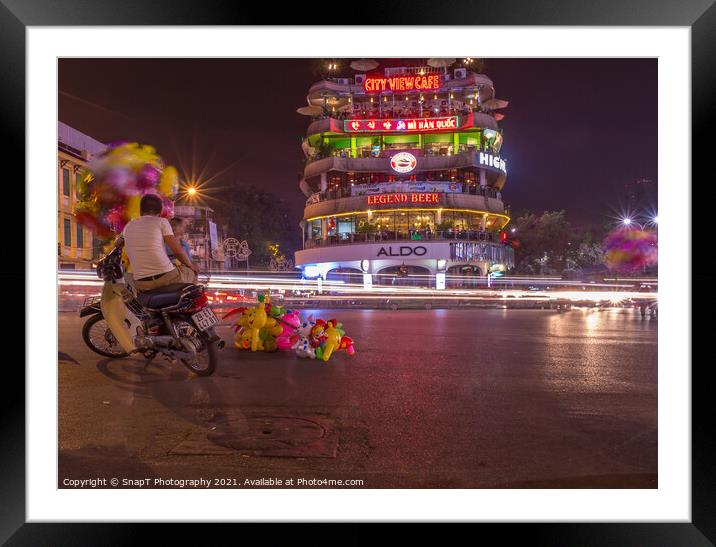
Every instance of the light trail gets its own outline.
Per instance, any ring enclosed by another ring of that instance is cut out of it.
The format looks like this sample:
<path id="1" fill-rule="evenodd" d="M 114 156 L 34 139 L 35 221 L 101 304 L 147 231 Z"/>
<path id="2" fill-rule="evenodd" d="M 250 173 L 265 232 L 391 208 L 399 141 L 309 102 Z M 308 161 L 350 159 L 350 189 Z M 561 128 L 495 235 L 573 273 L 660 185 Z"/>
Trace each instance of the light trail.
<path id="1" fill-rule="evenodd" d="M 398 287 L 376 285 L 367 289 L 358 283 L 347 283 L 339 280 L 328 281 L 276 278 L 262 273 L 261 277 L 231 274 L 212 274 L 208 280 L 199 279 L 207 288 L 207 294 L 214 303 L 229 303 L 252 302 L 256 296 L 245 292 L 272 291 L 285 301 L 296 302 L 300 301 L 343 302 L 347 300 L 370 302 L 423 301 L 441 302 L 460 301 L 534 302 L 555 301 L 577 303 L 597 303 L 615 305 L 637 301 L 658 301 L 657 291 L 633 291 L 634 283 L 585 283 L 549 278 L 524 277 L 511 279 L 509 285 L 528 285 L 532 288 L 517 288 L 504 285 L 489 287 L 434 289 L 414 286 Z M 65 288 L 64 296 L 73 296 L 68 291 L 83 287 L 89 290 L 75 293 L 74 297 L 92 296 L 100 293 L 103 283 L 93 271 L 61 272 L 58 276 L 59 288 Z M 548 285 L 549 289 L 534 287 L 536 280 Z M 408 279 L 418 279 L 431 276 L 409 276 Z M 657 281 L 649 279 L 650 284 L 657 285 Z M 455 277 L 463 281 L 474 279 Z M 583 290 L 575 290 L 575 286 L 581 286 Z"/>
<path id="2" fill-rule="evenodd" d="M 603 283 L 588 281 L 566 280 L 556 277 L 503 276 L 490 281 L 494 285 L 517 285 L 530 284 L 534 285 L 563 286 L 616 287 L 633 287 L 637 283 L 658 285 L 658 279 L 649 278 L 629 279 L 605 279 Z M 213 273 L 208 276 L 200 276 L 200 280 L 204 283 L 242 283 L 255 286 L 261 283 L 298 283 L 303 284 L 318 282 L 314 279 L 302 279 L 298 276 L 298 272 L 271 272 L 269 277 L 264 269 L 251 271 L 261 275 L 250 275 L 231 273 Z M 59 281 L 70 280 L 81 280 L 102 283 L 96 276 L 95 271 L 64 271 L 58 274 Z M 422 280 L 434 282 L 435 276 L 431 275 L 412 274 L 404 278 L 399 278 L 394 274 L 375 274 L 380 277 L 413 280 L 418 281 Z M 487 279 L 466 276 L 446 275 L 447 280 L 477 283 L 486 285 Z M 362 289 L 362 283 L 350 283 L 340 280 L 322 281 L 324 287 L 340 285 L 356 287 Z M 407 289 L 430 290 L 418 287 L 399 287 L 400 290 Z M 288 279 L 281 279 L 274 276 L 287 276 L 293 276 Z"/>

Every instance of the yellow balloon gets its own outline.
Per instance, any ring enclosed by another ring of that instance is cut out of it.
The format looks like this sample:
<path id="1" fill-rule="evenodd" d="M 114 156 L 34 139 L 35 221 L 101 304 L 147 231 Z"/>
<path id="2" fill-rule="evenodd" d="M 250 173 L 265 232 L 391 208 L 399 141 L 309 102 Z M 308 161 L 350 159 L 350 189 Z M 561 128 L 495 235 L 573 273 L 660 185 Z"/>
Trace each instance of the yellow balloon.
<path id="1" fill-rule="evenodd" d="M 140 206 L 141 196 L 137 195 L 133 195 L 128 199 L 126 208 L 125 213 L 128 221 L 129 220 L 140 217 Z"/>
<path id="2" fill-rule="evenodd" d="M 171 166 L 167 166 L 162 172 L 159 184 L 159 189 L 160 193 L 166 196 L 170 196 L 172 193 L 172 189 L 178 185 L 178 173 L 175 167 Z"/>

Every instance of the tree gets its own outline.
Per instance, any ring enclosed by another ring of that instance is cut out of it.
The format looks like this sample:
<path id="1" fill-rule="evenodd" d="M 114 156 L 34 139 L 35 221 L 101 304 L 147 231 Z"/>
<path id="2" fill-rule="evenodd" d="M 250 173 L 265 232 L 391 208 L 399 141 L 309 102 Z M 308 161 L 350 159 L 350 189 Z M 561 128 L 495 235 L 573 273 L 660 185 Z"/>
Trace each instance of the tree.
<path id="1" fill-rule="evenodd" d="M 517 273 L 535 274 L 551 274 L 560 273 L 565 267 L 570 252 L 574 231 L 565 217 L 565 210 L 551 212 L 547 211 L 538 216 L 527 210 L 515 219 L 514 225 L 517 230 L 517 234 L 513 239 L 515 250 L 516 269 Z"/>
<path id="2" fill-rule="evenodd" d="M 286 204 L 276 195 L 252 185 L 235 185 L 217 194 L 218 204 L 213 206 L 217 214 L 228 226 L 227 236 L 247 241 L 252 251 L 251 259 L 253 264 L 267 267 L 272 257 L 270 245 L 278 245 L 288 258 L 292 258 L 294 253 L 300 246 L 300 231 L 297 221 L 289 217 Z"/>

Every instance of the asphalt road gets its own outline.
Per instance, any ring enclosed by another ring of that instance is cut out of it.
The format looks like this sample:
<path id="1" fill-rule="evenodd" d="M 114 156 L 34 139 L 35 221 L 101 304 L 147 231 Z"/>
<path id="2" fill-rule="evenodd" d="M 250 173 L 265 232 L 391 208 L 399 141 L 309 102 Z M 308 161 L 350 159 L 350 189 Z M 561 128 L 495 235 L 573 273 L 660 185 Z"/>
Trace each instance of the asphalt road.
<path id="1" fill-rule="evenodd" d="M 107 360 L 85 348 L 80 335 L 82 321 L 75 312 L 59 314 L 59 487 L 67 487 L 66 480 L 105 478 L 217 479 L 216 486 L 251 487 L 245 480 L 276 479 L 324 479 L 361 480 L 363 488 L 508 488 L 512 487 L 567 488 L 657 488 L 657 320 L 641 318 L 636 310 L 574 310 L 564 312 L 532 310 L 332 310 L 316 313 L 323 318 L 337 317 L 355 342 L 356 356 L 338 353 L 327 363 L 296 358 L 291 353 L 257 354 L 235 350 L 229 343 L 221 353 L 221 363 L 212 378 L 198 378 L 182 367 L 159 359 L 146 368 L 142 359 Z M 228 342 L 233 334 L 227 325 L 218 331 Z"/>

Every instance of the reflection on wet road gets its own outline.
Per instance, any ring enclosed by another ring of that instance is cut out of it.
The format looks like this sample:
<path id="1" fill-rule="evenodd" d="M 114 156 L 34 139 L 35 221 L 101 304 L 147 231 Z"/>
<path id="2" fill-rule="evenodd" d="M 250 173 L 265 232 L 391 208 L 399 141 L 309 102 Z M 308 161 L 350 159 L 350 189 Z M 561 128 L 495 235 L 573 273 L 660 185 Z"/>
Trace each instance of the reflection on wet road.
<path id="1" fill-rule="evenodd" d="M 106 360 L 85 349 L 80 337 L 81 320 L 74 314 L 60 314 L 60 420 L 60 478 L 87 474 L 188 478 L 214 476 L 248 479 L 272 476 L 363 479 L 367 488 L 434 487 L 458 488 L 527 486 L 550 487 L 657 487 L 657 323 L 631 310 L 574 310 L 567 312 L 527 310 L 408 310 L 402 311 L 334 310 L 315 313 L 324 318 L 336 316 L 356 343 L 356 355 L 336 354 L 329 363 L 298 359 L 290 354 L 253 354 L 226 348 L 214 377 L 196 378 L 179 366 L 158 360 L 146 368 L 141 359 Z M 229 340 L 233 332 L 224 326 L 219 333 Z"/>

